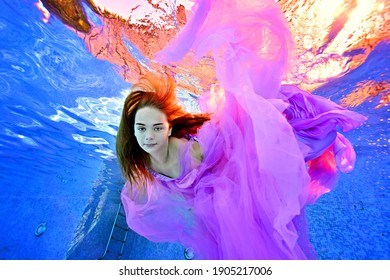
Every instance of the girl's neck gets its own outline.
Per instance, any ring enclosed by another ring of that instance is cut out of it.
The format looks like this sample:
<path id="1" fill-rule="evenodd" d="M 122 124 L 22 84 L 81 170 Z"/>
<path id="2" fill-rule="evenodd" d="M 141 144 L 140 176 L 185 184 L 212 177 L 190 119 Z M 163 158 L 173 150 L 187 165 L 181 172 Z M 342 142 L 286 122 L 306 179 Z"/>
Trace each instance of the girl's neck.
<path id="1" fill-rule="evenodd" d="M 175 138 L 171 138 L 168 145 L 165 153 L 159 153 L 159 156 L 155 155 L 150 155 L 150 168 L 156 172 L 165 176 L 172 178 L 176 178 L 179 176 L 181 168 L 179 165 L 178 154 L 178 150 L 179 140 Z"/>
<path id="2" fill-rule="evenodd" d="M 150 154 L 150 161 L 152 166 L 156 165 L 159 166 L 165 165 L 170 159 L 170 142 L 169 140 L 167 144 L 164 148 L 157 152 L 153 154 Z"/>

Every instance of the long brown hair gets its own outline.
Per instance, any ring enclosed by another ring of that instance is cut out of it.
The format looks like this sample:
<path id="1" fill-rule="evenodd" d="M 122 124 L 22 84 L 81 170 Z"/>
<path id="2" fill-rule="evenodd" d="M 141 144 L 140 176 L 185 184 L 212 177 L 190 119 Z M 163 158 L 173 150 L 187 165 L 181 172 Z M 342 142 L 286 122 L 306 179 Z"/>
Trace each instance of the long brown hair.
<path id="1" fill-rule="evenodd" d="M 166 115 L 172 131 L 171 135 L 178 138 L 182 138 L 188 135 L 194 135 L 203 124 L 210 119 L 210 114 L 190 113 L 186 111 L 180 104 L 175 92 L 175 82 L 172 76 L 160 73 L 156 74 L 151 72 L 140 78 L 139 82 L 133 85 L 129 94 L 125 100 L 116 140 L 116 152 L 123 175 L 129 181 L 131 185 L 143 190 L 145 186 L 144 182 L 153 180 L 152 175 L 148 172 L 149 156 L 139 145 L 134 134 L 134 124 L 136 112 L 141 108 L 149 106 L 159 109 Z"/>

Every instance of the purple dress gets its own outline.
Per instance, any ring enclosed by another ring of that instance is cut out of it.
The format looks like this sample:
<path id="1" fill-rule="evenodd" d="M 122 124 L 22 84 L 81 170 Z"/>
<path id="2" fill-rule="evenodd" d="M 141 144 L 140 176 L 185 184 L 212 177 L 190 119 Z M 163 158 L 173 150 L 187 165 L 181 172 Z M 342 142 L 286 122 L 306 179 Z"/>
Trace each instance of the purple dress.
<path id="1" fill-rule="evenodd" d="M 297 259 L 316 258 L 306 233 L 304 207 L 335 186 L 338 171 L 349 172 L 354 168 L 355 155 L 352 146 L 337 130 L 348 131 L 358 126 L 366 119 L 362 116 L 347 110 L 328 100 L 305 92 L 294 86 L 281 85 L 281 77 L 286 60 L 289 34 L 279 9 L 273 0 L 253 2 L 199 0 L 195 6 L 193 16 L 178 38 L 169 45 L 155 58 L 163 64 L 179 60 L 191 50 L 197 59 L 210 52 L 215 62 L 217 76 L 221 90 L 211 90 L 203 94 L 199 100 L 201 109 L 213 113 L 212 120 L 202 127 L 196 137 L 204 152 L 203 162 L 198 162 L 191 157 L 191 149 L 194 139 L 179 147 L 179 158 L 182 168 L 179 178 L 169 178 L 152 172 L 156 180 L 148 186 L 146 194 L 128 193 L 126 183 L 121 195 L 129 228 L 154 242 L 180 242 L 184 246 L 193 248 L 196 259 Z M 275 47 L 264 54 L 264 47 L 259 52 L 263 40 L 271 40 Z M 272 29 L 261 33 L 262 28 Z M 265 24 L 267 20 L 273 25 Z M 254 42 L 253 36 L 258 36 Z"/>

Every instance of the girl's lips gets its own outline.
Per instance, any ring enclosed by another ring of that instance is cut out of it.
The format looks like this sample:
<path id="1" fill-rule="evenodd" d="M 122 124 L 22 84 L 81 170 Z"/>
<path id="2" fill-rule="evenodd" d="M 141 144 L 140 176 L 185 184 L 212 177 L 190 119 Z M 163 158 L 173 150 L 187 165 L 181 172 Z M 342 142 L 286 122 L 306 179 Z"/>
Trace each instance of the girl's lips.
<path id="1" fill-rule="evenodd" d="M 156 143 L 154 144 L 144 144 L 144 146 L 149 147 L 154 147 L 152 146 L 156 145 Z"/>

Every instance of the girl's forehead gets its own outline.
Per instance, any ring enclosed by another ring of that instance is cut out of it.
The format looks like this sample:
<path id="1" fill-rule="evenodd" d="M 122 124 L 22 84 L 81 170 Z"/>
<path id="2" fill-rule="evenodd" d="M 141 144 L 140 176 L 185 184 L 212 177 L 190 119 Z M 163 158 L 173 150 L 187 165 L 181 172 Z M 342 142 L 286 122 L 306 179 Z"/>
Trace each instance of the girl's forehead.
<path id="1" fill-rule="evenodd" d="M 135 119 L 135 123 L 152 124 L 159 123 L 163 123 L 167 122 L 167 116 L 160 110 L 156 108 L 152 107 L 143 107 L 136 112 Z"/>

